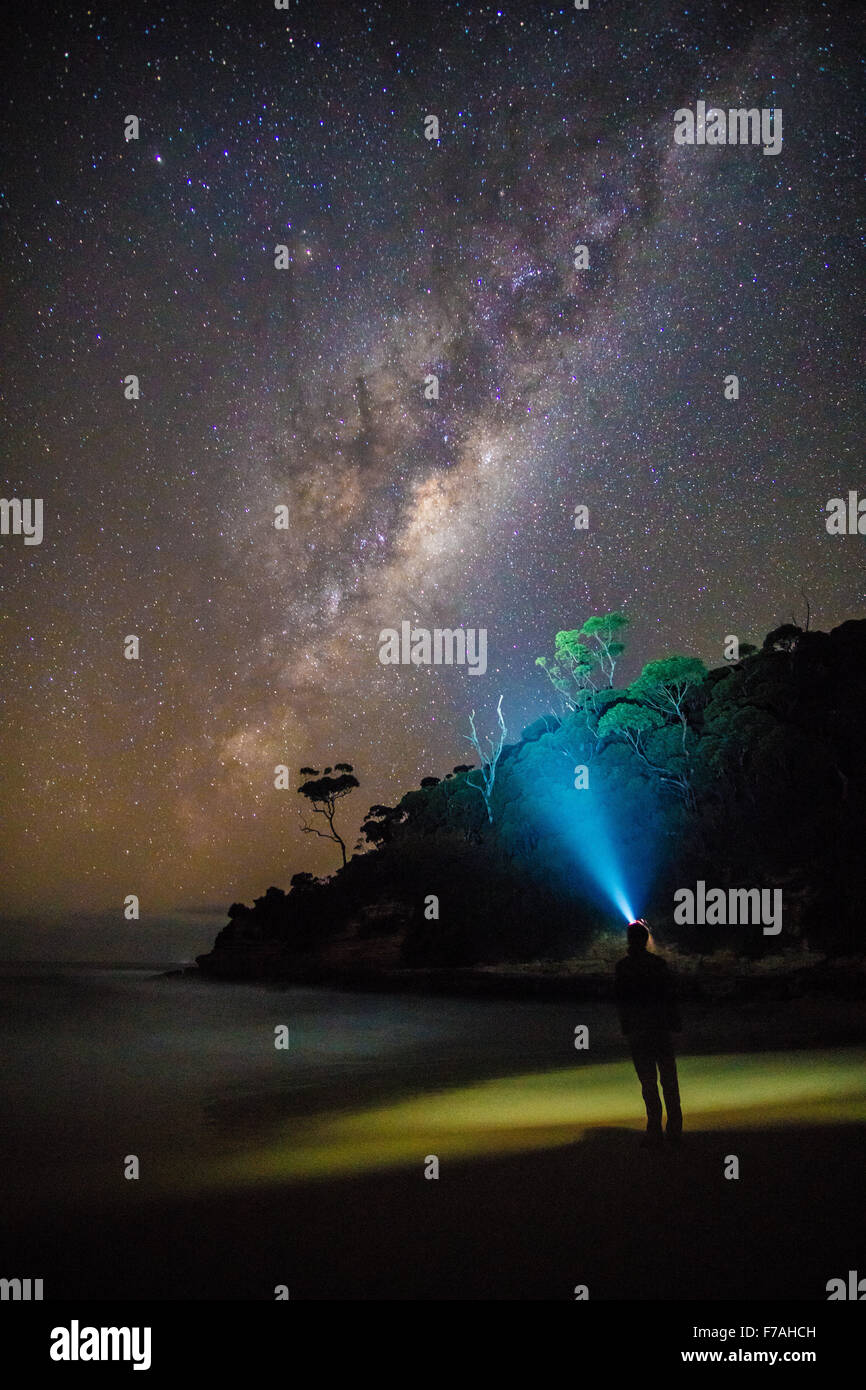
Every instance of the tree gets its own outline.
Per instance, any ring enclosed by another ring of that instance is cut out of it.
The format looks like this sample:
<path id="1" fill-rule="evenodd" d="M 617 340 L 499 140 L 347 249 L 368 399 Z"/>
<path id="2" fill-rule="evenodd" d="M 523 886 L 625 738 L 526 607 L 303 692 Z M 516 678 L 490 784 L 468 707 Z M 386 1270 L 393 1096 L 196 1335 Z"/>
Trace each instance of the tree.
<path id="1" fill-rule="evenodd" d="M 585 694 L 596 689 L 591 675 L 596 663 L 592 651 L 581 641 L 579 629 L 568 631 L 561 631 L 556 634 L 553 660 L 539 656 L 534 663 L 545 671 L 567 708 L 574 710 L 580 708 Z"/>
<path id="2" fill-rule="evenodd" d="M 605 711 L 599 721 L 599 734 L 605 738 L 613 738 L 628 744 L 644 766 L 658 776 L 663 783 L 677 791 L 687 805 L 692 805 L 693 799 L 690 779 L 687 773 L 678 771 L 673 767 L 659 763 L 650 757 L 647 747 L 647 740 L 649 736 L 662 730 L 665 725 L 664 717 L 659 710 L 628 700 L 622 700 Z"/>
<path id="3" fill-rule="evenodd" d="M 369 845 L 376 846 L 390 843 L 393 839 L 395 827 L 401 823 L 405 817 L 405 809 L 399 806 L 393 807 L 377 804 L 370 807 L 361 826 L 361 833 Z"/>
<path id="4" fill-rule="evenodd" d="M 466 784 L 480 792 L 484 800 L 489 823 L 493 825 L 492 797 L 497 767 L 504 746 L 507 730 L 501 710 L 503 696 L 501 694 L 496 708 L 500 728 L 496 741 L 488 734 L 489 753 L 485 753 L 481 746 L 481 742 L 475 726 L 475 710 L 470 715 L 471 735 L 462 735 L 473 746 L 479 757 L 481 764 L 478 770 L 482 780 L 481 785 L 471 780 L 471 771 L 466 774 Z"/>
<path id="5" fill-rule="evenodd" d="M 682 748 L 685 753 L 688 726 L 685 708 L 686 698 L 690 690 L 701 682 L 706 674 L 706 669 L 701 659 L 682 656 L 675 656 L 646 663 L 640 676 L 629 688 L 629 696 L 664 715 L 673 714 L 680 722 L 682 729 Z"/>
<path id="6" fill-rule="evenodd" d="M 768 633 L 763 642 L 763 650 L 768 651 L 779 651 L 790 653 L 794 651 L 803 635 L 803 629 L 794 623 L 786 623 Z"/>
<path id="7" fill-rule="evenodd" d="M 311 803 L 314 812 L 323 816 L 329 825 L 329 831 L 325 832 L 303 821 L 302 828 L 305 833 L 312 833 L 331 840 L 340 846 L 343 868 L 347 862 L 345 842 L 336 830 L 334 819 L 338 803 L 360 784 L 353 774 L 352 765 L 345 763 L 337 763 L 334 769 L 327 767 L 321 776 L 316 769 L 306 767 L 301 769 L 301 773 L 312 774 L 312 780 L 308 780 L 296 790 Z"/>
<path id="8" fill-rule="evenodd" d="M 625 644 L 617 639 L 616 634 L 623 632 L 631 620 L 622 612 L 616 611 L 600 616 L 589 617 L 579 632 L 595 643 L 597 661 L 607 679 L 608 686 L 613 687 L 615 670 L 619 657 L 625 649 Z"/>
<path id="9" fill-rule="evenodd" d="M 544 670 L 568 708 L 575 710 L 583 709 L 588 705 L 597 713 L 597 699 L 600 683 L 612 687 L 617 662 L 625 647 L 615 634 L 625 631 L 629 618 L 619 611 L 588 618 L 581 628 L 556 633 L 553 659 L 537 657 L 535 664 Z"/>

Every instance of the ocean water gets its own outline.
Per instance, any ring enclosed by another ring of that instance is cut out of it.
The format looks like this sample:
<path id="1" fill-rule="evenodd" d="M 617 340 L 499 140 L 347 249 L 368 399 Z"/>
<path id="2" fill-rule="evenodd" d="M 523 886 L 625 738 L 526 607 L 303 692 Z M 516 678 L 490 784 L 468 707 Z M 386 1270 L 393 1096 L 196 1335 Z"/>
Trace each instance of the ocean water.
<path id="1" fill-rule="evenodd" d="M 0 1144 L 0 1203 L 10 1213 L 123 1199 L 125 1156 L 138 1156 L 143 1178 L 211 1166 L 217 1160 L 265 1145 L 294 1119 L 393 1102 L 428 1091 L 497 1076 L 572 1064 L 574 1024 L 594 1017 L 596 1043 L 615 1045 L 615 1022 L 603 1006 L 420 997 L 218 983 L 187 977 L 169 978 L 152 968 L 113 968 L 38 964 L 6 966 L 0 976 L 0 1041 L 4 1062 L 0 1094 L 4 1119 Z M 276 1027 L 289 1028 L 289 1049 L 275 1048 Z"/>

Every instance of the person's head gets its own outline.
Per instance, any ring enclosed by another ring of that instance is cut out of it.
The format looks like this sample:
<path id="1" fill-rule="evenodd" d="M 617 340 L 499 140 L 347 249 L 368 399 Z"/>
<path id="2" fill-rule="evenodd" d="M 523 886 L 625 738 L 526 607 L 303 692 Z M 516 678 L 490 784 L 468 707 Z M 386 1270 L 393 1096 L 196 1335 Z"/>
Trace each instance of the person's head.
<path id="1" fill-rule="evenodd" d="M 650 933 L 645 921 L 638 920 L 628 924 L 627 933 L 628 948 L 631 953 L 638 953 L 646 950 L 650 937 Z"/>

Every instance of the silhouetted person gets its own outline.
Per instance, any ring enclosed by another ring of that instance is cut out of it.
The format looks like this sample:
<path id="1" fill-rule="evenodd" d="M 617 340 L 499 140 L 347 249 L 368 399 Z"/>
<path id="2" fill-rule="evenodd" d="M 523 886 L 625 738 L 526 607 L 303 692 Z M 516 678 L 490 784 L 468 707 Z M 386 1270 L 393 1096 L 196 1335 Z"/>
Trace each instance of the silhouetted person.
<path id="1" fill-rule="evenodd" d="M 675 992 L 675 982 L 665 962 L 647 950 L 650 932 L 641 920 L 627 926 L 628 955 L 617 963 L 615 970 L 615 995 L 622 1029 L 630 1044 L 633 1061 L 641 1086 L 647 1114 L 647 1130 L 644 1144 L 655 1145 L 662 1140 L 662 1107 L 657 1084 L 657 1070 L 661 1083 L 667 1115 L 666 1136 L 672 1143 L 679 1143 L 682 1132 L 682 1116 L 672 1032 L 680 1032 L 682 1027 Z"/>

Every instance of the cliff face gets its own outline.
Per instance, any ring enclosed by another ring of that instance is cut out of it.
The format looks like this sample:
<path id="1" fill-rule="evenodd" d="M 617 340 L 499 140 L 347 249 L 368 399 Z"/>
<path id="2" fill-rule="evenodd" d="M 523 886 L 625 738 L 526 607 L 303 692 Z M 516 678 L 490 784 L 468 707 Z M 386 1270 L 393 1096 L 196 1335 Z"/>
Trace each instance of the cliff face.
<path id="1" fill-rule="evenodd" d="M 279 945 L 273 942 L 225 941 L 220 945 L 215 945 L 212 951 L 196 957 L 196 963 L 201 973 L 212 978 L 236 980 L 266 979 L 280 976 L 283 954 Z"/>
<path id="2" fill-rule="evenodd" d="M 337 980 L 344 976 L 374 973 L 399 968 L 408 915 L 403 903 L 375 902 L 353 910 L 334 896 L 333 910 L 327 909 L 328 894 L 311 889 L 308 881 L 297 896 L 272 887 L 251 909 L 236 904 L 231 907 L 229 924 L 218 934 L 212 951 L 195 958 L 199 970 L 209 977 L 227 979 Z M 311 907 L 314 896 L 318 907 Z M 317 884 L 320 891 L 328 885 Z"/>

